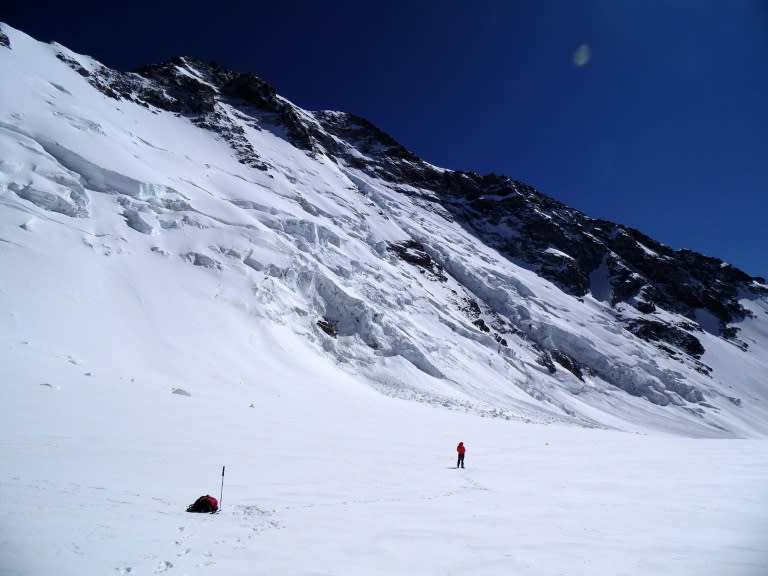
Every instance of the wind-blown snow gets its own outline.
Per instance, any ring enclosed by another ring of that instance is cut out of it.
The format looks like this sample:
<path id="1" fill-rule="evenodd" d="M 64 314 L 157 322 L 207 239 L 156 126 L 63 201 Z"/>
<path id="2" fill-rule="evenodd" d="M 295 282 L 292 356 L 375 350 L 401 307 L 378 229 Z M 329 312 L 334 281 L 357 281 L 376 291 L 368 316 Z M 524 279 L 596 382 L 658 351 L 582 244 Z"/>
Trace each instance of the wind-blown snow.
<path id="1" fill-rule="evenodd" d="M 604 267 L 593 274 L 591 295 L 577 299 L 484 245 L 445 214 L 357 168 L 297 149 L 275 132 L 243 124 L 244 134 L 270 168 L 265 171 L 240 164 L 226 143 L 181 116 L 106 97 L 56 55 L 60 52 L 92 72 L 101 65 L 56 45 L 44 45 L 3 24 L 11 47 L 0 46 L 0 387 L 3 471 L 0 475 L 0 574 L 585 574 L 760 575 L 768 565 L 768 392 L 768 301 L 744 296 L 743 305 L 753 314 L 738 325 L 747 351 L 720 337 L 711 317 L 701 313 L 704 372 L 690 359 L 674 359 L 624 330 L 613 311 Z M 220 468 L 227 464 L 222 514 L 188 515 L 182 510 L 203 492 L 219 495 Z M 461 440 L 468 444 L 467 470 L 456 470 L 454 446 Z M 590 368 L 580 375 L 563 367 L 569 357 Z"/>

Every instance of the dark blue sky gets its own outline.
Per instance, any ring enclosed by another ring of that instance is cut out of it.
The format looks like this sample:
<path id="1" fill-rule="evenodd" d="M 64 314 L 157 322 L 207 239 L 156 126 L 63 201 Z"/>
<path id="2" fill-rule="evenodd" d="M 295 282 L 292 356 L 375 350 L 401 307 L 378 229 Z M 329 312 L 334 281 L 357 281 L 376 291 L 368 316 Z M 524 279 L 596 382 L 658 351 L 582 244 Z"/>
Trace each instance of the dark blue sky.
<path id="1" fill-rule="evenodd" d="M 193 55 L 261 76 L 286 97 L 304 108 L 345 110 L 366 117 L 427 161 L 447 168 L 504 174 L 528 182 L 543 192 L 592 216 L 630 225 L 674 248 L 688 248 L 727 260 L 753 275 L 768 276 L 768 0 L 447 0 L 302 2 L 295 0 L 239 2 L 38 2 L 10 0 L 0 19 L 44 41 L 55 40 L 117 69 L 128 70 L 176 55 Z M 591 59 L 581 67 L 574 64 L 574 53 L 584 43 L 590 47 Z"/>

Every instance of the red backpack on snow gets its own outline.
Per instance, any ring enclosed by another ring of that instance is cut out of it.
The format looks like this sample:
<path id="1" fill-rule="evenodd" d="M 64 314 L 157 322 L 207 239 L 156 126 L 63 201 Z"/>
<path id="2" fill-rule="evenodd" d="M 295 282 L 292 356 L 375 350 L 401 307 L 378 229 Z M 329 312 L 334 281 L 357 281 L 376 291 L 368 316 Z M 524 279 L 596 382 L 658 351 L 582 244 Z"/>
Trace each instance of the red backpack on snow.
<path id="1" fill-rule="evenodd" d="M 218 511 L 218 500 L 214 497 L 210 495 L 205 495 L 199 497 L 196 501 L 187 508 L 186 512 L 211 513 Z"/>

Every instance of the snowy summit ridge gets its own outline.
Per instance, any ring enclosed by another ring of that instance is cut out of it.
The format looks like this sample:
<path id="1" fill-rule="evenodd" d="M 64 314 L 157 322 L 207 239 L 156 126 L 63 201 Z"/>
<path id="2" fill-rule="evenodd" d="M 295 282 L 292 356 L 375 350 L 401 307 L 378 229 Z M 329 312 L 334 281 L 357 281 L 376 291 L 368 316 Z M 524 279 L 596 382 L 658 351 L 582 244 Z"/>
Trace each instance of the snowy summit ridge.
<path id="1" fill-rule="evenodd" d="M 196 329 L 219 341 L 261 326 L 287 327 L 300 338 L 293 360 L 319 353 L 344 372 L 388 395 L 500 418 L 635 430 L 658 429 L 699 436 L 747 436 L 768 434 L 768 285 L 717 259 L 663 245 L 633 229 L 587 216 L 507 177 L 445 170 L 426 163 L 366 120 L 347 113 L 302 110 L 260 78 L 185 56 L 123 74 L 56 44 L 46 46 L 3 24 L 0 39 L 0 216 L 2 269 L 22 271 L 1 296 L 16 319 L 3 319 L 8 340 L 41 319 L 26 287 L 47 276 L 51 283 L 39 297 L 87 292 L 95 287 L 53 263 L 74 261 L 89 279 L 114 287 L 113 301 L 75 296 L 61 304 L 69 312 L 50 316 L 50 349 L 63 347 L 77 317 L 93 307 L 100 320 L 92 339 L 81 339 L 82 353 L 137 311 L 135 301 L 153 300 L 158 316 L 129 320 L 135 331 L 124 336 L 174 348 L 162 335 L 187 307 L 210 301 L 242 325 L 238 330 L 201 324 Z M 173 353 L 180 362 L 187 351 L 175 350 L 156 374 L 184 390 L 189 375 L 174 373 Z M 163 302 L 157 288 L 173 285 L 175 297 Z M 9 358 L 14 366 L 25 366 L 21 355 Z M 117 360 L 114 374 L 127 366 Z"/>

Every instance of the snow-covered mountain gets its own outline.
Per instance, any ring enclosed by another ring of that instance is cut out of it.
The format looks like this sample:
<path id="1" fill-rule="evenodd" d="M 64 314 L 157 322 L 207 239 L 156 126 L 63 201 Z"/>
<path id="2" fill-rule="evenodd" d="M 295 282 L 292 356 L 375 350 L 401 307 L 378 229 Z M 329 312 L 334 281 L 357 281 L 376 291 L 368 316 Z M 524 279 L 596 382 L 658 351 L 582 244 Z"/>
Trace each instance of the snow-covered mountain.
<path id="1" fill-rule="evenodd" d="M 378 575 L 763 575 L 768 564 L 768 387 L 768 285 L 710 257 L 670 249 L 629 228 L 589 218 L 510 178 L 455 172 L 426 164 L 368 122 L 346 113 L 303 111 L 258 78 L 185 57 L 125 75 L 57 44 L 47 45 L 0 24 L 0 402 L 0 575 L 81 574 Z M 217 516 L 186 514 L 185 507 L 203 492 L 224 498 Z M 457 441 L 467 444 L 467 469 L 455 470 Z"/>
<path id="2" fill-rule="evenodd" d="M 32 280 L 50 274 L 52 263 L 81 253 L 82 275 L 104 275 L 141 302 L 155 289 L 146 277 L 154 270 L 171 280 L 183 270 L 186 291 L 214 283 L 220 307 L 245 316 L 254 324 L 282 324 L 302 336 L 295 362 L 309 349 L 319 349 L 361 383 L 391 395 L 502 418 L 627 429 L 660 428 L 696 435 L 751 435 L 768 433 L 768 284 L 716 259 L 664 246 L 637 231 L 582 215 L 511 178 L 443 170 L 424 162 L 362 118 L 339 112 L 308 112 L 286 100 L 260 78 L 187 57 L 123 74 L 58 45 L 43 45 L 3 25 L 0 133 L 4 271 L 23 265 Z M 52 324 L 69 333 L 77 329 L 77 308 L 90 306 L 87 300 L 61 303 Z M 5 282 L 5 308 L 19 315 L 30 295 L 23 281 Z M 152 321 L 127 338 L 151 338 L 165 326 Z M 84 290 L 77 278 L 56 279 L 56 292 Z M 125 320 L 111 312 L 98 331 L 112 331 Z M 20 335 L 20 327 L 10 324 L 5 332 Z"/>

